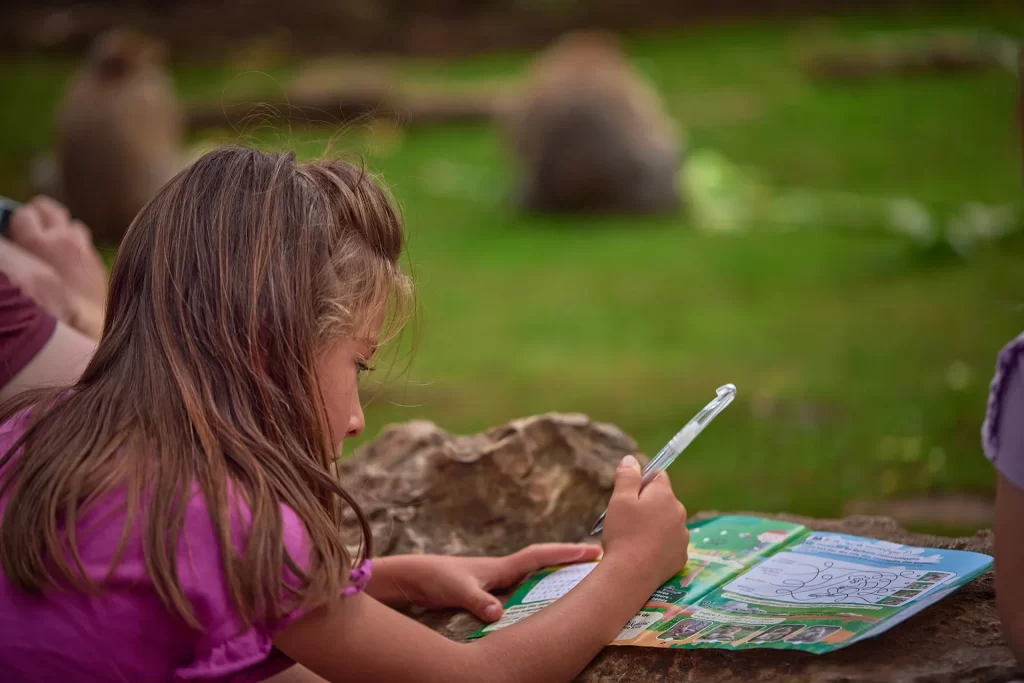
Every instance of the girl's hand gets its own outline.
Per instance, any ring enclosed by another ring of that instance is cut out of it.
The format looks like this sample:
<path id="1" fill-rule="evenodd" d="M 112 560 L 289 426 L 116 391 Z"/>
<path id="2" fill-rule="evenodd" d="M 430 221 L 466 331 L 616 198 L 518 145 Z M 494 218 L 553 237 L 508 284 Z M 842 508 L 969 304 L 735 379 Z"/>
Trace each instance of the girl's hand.
<path id="1" fill-rule="evenodd" d="M 533 572 L 548 566 L 595 560 L 602 554 L 598 545 L 578 544 L 536 544 L 504 557 L 458 557 L 431 555 L 410 555 L 386 557 L 375 561 L 373 575 L 367 587 L 368 595 L 392 606 L 415 605 L 430 608 L 465 608 L 483 621 L 492 622 L 500 618 L 503 611 L 501 601 L 489 592 L 511 587 Z"/>
<path id="2" fill-rule="evenodd" d="M 610 501 L 602 535 L 606 563 L 623 571 L 634 581 L 647 585 L 652 591 L 664 581 L 684 568 L 688 558 L 689 531 L 686 525 L 687 513 L 682 503 L 676 498 L 667 474 L 661 471 L 642 491 L 642 471 L 635 457 L 626 456 L 617 468 L 615 487 Z"/>

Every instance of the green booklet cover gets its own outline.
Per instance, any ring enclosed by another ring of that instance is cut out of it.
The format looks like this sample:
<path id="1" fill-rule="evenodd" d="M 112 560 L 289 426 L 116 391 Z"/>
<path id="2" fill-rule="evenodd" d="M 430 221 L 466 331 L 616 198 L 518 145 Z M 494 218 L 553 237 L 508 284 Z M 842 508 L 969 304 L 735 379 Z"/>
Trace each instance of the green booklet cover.
<path id="1" fill-rule="evenodd" d="M 819 654 L 833 651 L 883 632 L 938 601 L 991 568 L 993 558 L 979 553 L 913 547 L 837 533 L 813 531 L 799 524 L 745 516 L 721 516 L 692 524 L 688 561 L 684 569 L 659 588 L 617 636 L 612 645 L 672 648 L 707 648 L 730 649 L 766 648 L 798 650 Z M 548 606 L 584 579 L 597 562 L 547 568 L 529 578 L 507 602 L 504 617 L 470 636 L 475 639 L 511 625 Z"/>

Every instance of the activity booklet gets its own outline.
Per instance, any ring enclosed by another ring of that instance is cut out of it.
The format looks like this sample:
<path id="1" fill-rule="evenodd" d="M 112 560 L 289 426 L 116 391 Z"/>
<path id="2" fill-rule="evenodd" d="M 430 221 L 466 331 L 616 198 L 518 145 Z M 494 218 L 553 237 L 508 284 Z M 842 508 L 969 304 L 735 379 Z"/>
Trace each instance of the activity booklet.
<path id="1" fill-rule="evenodd" d="M 690 524 L 691 536 L 688 561 L 684 569 L 659 588 L 611 644 L 615 645 L 672 648 L 712 648 L 736 650 L 755 648 L 798 650 L 821 655 L 882 633 L 938 601 L 991 568 L 993 558 L 979 553 L 913 547 L 837 533 L 813 531 L 799 524 L 742 516 L 722 516 Z M 576 585 L 598 564 L 594 562 L 545 569 L 530 577 L 507 602 L 504 617 L 470 636 L 478 638 L 517 622 L 550 605 Z"/>

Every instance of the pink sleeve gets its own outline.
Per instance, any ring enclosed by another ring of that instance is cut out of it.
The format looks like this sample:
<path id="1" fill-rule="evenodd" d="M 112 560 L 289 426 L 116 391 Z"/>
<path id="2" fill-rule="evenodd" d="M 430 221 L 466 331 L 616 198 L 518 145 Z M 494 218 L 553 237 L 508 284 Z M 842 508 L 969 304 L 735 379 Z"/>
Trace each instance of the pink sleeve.
<path id="1" fill-rule="evenodd" d="M 179 573 L 204 630 L 197 642 L 195 660 L 176 671 L 176 681 L 214 680 L 249 681 L 264 680 L 294 663 L 273 647 L 273 637 L 304 614 L 302 610 L 296 610 L 272 624 L 265 621 L 258 622 L 245 629 L 234 607 L 229 588 L 224 578 L 224 566 L 214 530 L 204 505 L 200 503 L 189 508 L 182 542 L 185 546 L 179 556 Z M 300 567 L 307 568 L 310 554 L 310 538 L 302 522 L 290 507 L 282 505 L 283 539 L 287 551 Z M 251 519 L 245 506 L 237 506 L 235 515 L 236 543 L 242 544 Z M 297 578 L 285 568 L 285 581 L 297 582 Z M 348 586 L 344 593 L 351 593 L 349 589 L 362 587 Z M 358 570 L 352 573 L 357 578 Z"/>

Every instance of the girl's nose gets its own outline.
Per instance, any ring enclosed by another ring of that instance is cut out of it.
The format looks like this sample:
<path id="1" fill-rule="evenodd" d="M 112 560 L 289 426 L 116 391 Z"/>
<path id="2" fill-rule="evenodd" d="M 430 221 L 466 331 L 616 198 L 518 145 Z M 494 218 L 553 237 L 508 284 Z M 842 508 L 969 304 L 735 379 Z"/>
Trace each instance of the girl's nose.
<path id="1" fill-rule="evenodd" d="M 350 415 L 348 427 L 346 434 L 346 438 L 357 437 L 365 430 L 365 420 L 363 410 L 357 394 Z"/>

